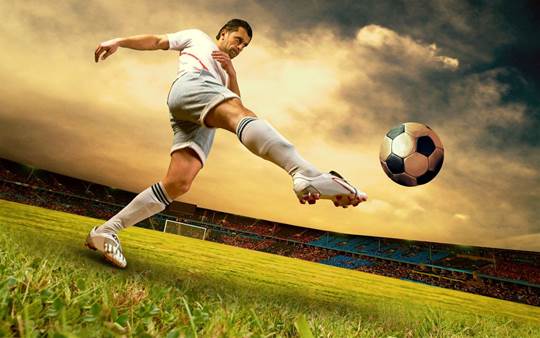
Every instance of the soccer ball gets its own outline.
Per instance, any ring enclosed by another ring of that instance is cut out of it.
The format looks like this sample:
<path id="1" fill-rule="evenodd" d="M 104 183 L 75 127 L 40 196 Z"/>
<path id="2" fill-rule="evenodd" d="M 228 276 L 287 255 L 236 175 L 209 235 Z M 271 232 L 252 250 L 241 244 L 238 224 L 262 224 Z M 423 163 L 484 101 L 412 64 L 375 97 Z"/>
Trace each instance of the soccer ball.
<path id="1" fill-rule="evenodd" d="M 397 183 L 406 186 L 415 186 L 424 184 L 432 180 L 438 173 L 442 167 L 444 156 L 444 148 L 437 134 L 429 127 L 421 123 L 407 122 L 393 128 L 386 134 L 380 148 L 380 163 L 387 176 Z"/>

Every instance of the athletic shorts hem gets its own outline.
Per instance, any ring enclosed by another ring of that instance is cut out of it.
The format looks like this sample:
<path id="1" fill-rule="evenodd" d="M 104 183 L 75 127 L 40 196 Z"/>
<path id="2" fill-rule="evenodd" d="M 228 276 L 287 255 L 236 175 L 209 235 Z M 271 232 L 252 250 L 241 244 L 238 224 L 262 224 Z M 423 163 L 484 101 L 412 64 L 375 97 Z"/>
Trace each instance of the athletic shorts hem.
<path id="1" fill-rule="evenodd" d="M 205 127 L 210 128 L 214 128 L 209 126 L 205 123 L 205 118 L 209 111 L 224 101 L 230 99 L 234 98 L 238 98 L 239 100 L 239 96 L 231 92 L 232 93 L 225 94 L 219 93 L 221 94 L 216 94 L 214 98 L 208 103 L 202 112 L 200 117 L 199 120 L 201 124 Z"/>
<path id="2" fill-rule="evenodd" d="M 176 144 L 174 144 L 171 149 L 169 154 L 173 155 L 171 154 L 176 151 L 181 149 L 188 148 L 192 149 L 197 155 L 199 158 L 202 164 L 202 166 L 204 166 L 206 161 L 206 155 L 202 148 L 196 143 L 192 141 L 182 143 Z"/>

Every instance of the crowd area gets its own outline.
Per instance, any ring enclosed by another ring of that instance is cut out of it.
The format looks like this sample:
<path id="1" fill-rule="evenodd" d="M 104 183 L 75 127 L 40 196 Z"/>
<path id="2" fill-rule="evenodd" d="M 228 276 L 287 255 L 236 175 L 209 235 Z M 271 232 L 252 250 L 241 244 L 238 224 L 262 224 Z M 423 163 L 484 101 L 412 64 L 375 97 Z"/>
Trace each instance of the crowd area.
<path id="1" fill-rule="evenodd" d="M 540 285 L 540 256 L 536 253 L 531 253 L 529 258 L 526 254 L 517 255 L 509 251 L 506 255 L 504 250 L 494 249 L 490 255 L 481 256 L 458 254 L 454 256 L 448 257 L 433 263 L 435 264 L 458 269 L 462 269 L 470 271 L 475 271 L 482 275 L 492 276 L 506 279 L 524 281 L 534 284 Z M 528 260 L 535 257 L 537 258 L 530 261 Z"/>
<path id="2" fill-rule="evenodd" d="M 123 208 L 136 194 L 77 179 L 21 165 L 13 162 L 0 159 L 0 199 L 8 200 L 23 203 L 95 218 L 105 220 L 110 218 Z M 140 224 L 144 227 L 155 228 L 156 222 L 152 218 Z"/>
<path id="3" fill-rule="evenodd" d="M 135 194 L 123 190 L 117 189 L 94 183 L 87 182 L 67 176 L 56 174 L 30 167 L 25 166 L 12 162 L 0 159 L 0 179 L 7 182 L 15 182 L 24 184 L 29 186 L 67 195 L 73 195 L 77 197 L 82 197 L 112 204 L 116 204 L 121 207 L 132 200 Z"/>
<path id="4" fill-rule="evenodd" d="M 254 219 L 236 215 L 227 214 L 222 212 L 198 208 L 192 218 L 199 221 L 217 224 L 225 228 L 252 233 L 264 237 L 268 237 L 280 239 L 286 239 L 292 241 L 303 243 L 308 243 L 324 235 L 325 231 L 300 227 L 263 220 Z"/>
<path id="5" fill-rule="evenodd" d="M 357 255 L 346 252 L 350 259 L 340 259 L 338 265 L 361 271 L 457 290 L 540 306 L 540 287 L 530 286 L 514 283 L 510 280 L 523 281 L 540 286 L 540 253 L 535 253 L 496 249 L 471 247 L 466 249 L 444 244 L 430 243 L 430 247 L 437 251 L 447 251 L 453 253 L 429 265 L 415 264 L 385 259 L 385 255 L 401 252 L 402 257 L 414 256 L 424 249 L 421 245 L 395 245 L 400 241 L 382 239 L 373 249 L 378 255 Z M 108 219 L 116 213 L 133 198 L 135 194 L 60 175 L 38 170 L 0 159 L 0 198 L 101 219 Z M 219 226 L 223 231 L 210 230 L 209 240 L 244 248 L 266 252 L 316 262 L 333 262 L 345 254 L 338 249 L 344 242 L 336 241 L 336 247 L 313 246 L 312 242 L 331 235 L 327 232 L 245 217 L 204 209 L 198 207 L 192 216 L 194 220 L 206 222 Z M 139 226 L 161 230 L 165 215 L 151 219 Z"/>
<path id="6" fill-rule="evenodd" d="M 528 281 L 532 283 L 540 285 L 540 267 L 522 263 L 502 260 L 495 260 L 494 264 L 490 264 L 484 268 L 480 269 L 480 273 L 487 275 L 491 275 L 509 279 L 518 280 Z"/>
<path id="7" fill-rule="evenodd" d="M 275 243 L 275 241 L 270 239 L 266 239 L 254 240 L 253 238 L 243 237 L 245 236 L 230 235 L 213 231 L 212 231 L 209 239 L 221 243 L 252 250 L 264 251 Z"/>
<path id="8" fill-rule="evenodd" d="M 35 187 L 26 185 L 16 185 L 0 181 L 0 198 L 17 202 L 29 204 L 55 210 L 101 219 L 107 219 L 111 217 L 119 211 L 120 207 L 97 201 L 91 199 L 87 199 L 43 189 L 36 189 Z"/>
<path id="9" fill-rule="evenodd" d="M 418 282 L 434 286 L 457 290 L 491 297 L 533 305 L 540 306 L 540 288 L 531 286 L 527 286 L 493 279 L 480 277 L 477 272 L 469 273 L 454 271 L 428 266 L 420 266 L 404 263 L 392 261 L 382 260 L 370 257 L 362 257 L 362 259 L 373 261 L 375 264 L 368 266 L 362 266 L 356 269 L 357 270 L 410 281 Z"/>
<path id="10" fill-rule="evenodd" d="M 246 235 L 212 230 L 207 238 L 209 240 L 238 247 L 272 253 L 275 254 L 315 262 L 319 262 L 333 256 L 332 250 L 316 247 L 309 246 L 301 243 L 293 243 L 280 239 L 262 238 L 258 238 Z"/>
<path id="11" fill-rule="evenodd" d="M 430 266 L 411 264 L 367 256 L 349 255 L 350 259 L 341 267 L 346 267 L 348 263 L 349 268 L 364 272 L 372 273 L 389 277 L 472 293 L 502 299 L 519 302 L 531 305 L 540 306 L 540 288 L 516 284 L 511 282 L 480 277 L 478 272 L 469 273 Z M 247 237 L 243 234 L 225 233 L 212 231 L 210 240 L 230 245 L 316 262 L 325 261 L 337 256 L 344 256 L 340 251 L 306 245 L 299 243 L 288 243 L 284 240 Z M 362 260 L 362 264 L 355 263 Z"/>

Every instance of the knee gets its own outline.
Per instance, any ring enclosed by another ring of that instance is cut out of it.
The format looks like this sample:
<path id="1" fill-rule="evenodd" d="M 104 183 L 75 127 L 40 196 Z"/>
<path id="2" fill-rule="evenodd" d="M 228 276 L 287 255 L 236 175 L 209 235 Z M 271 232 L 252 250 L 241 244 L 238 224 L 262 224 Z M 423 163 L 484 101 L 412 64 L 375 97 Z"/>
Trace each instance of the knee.
<path id="1" fill-rule="evenodd" d="M 246 117 L 257 117 L 255 113 L 244 106 L 243 105 L 241 101 L 237 99 L 234 99 L 230 101 L 234 108 L 230 110 L 230 111 L 227 117 L 228 117 L 229 122 L 230 122 L 234 125 L 235 125 L 242 119 Z"/>
<path id="2" fill-rule="evenodd" d="M 255 113 L 244 106 L 243 106 L 240 101 L 237 111 L 236 109 L 236 116 L 241 119 L 241 118 L 248 117 L 257 117 Z"/>
<path id="3" fill-rule="evenodd" d="M 190 190 L 191 185 L 191 181 L 185 180 L 181 180 L 177 182 L 176 181 L 175 186 L 178 192 L 178 195 L 182 195 L 186 193 Z"/>
<path id="4" fill-rule="evenodd" d="M 207 114 L 204 120 L 205 124 L 212 127 L 223 128 L 228 130 L 235 133 L 235 129 L 240 120 L 245 117 L 256 117 L 255 113 L 243 106 L 242 102 L 236 98 L 225 101 L 214 108 Z"/>
<path id="5" fill-rule="evenodd" d="M 188 192 L 190 189 L 193 180 L 186 179 L 184 176 L 183 178 L 173 178 L 165 179 L 163 183 L 166 191 L 172 199 L 174 199 Z"/>

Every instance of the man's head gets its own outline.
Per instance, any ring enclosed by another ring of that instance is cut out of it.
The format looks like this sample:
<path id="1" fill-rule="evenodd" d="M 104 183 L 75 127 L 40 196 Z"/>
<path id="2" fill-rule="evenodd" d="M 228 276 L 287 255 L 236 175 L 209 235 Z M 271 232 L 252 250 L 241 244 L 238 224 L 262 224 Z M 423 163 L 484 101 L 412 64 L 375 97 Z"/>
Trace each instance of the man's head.
<path id="1" fill-rule="evenodd" d="M 250 26 L 246 21 L 239 19 L 232 19 L 225 24 L 220 30 L 216 36 L 218 48 L 222 51 L 226 52 L 230 57 L 231 59 L 237 56 L 250 42 L 252 38 L 252 30 Z"/>

